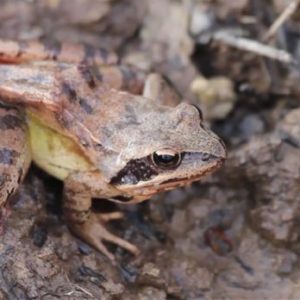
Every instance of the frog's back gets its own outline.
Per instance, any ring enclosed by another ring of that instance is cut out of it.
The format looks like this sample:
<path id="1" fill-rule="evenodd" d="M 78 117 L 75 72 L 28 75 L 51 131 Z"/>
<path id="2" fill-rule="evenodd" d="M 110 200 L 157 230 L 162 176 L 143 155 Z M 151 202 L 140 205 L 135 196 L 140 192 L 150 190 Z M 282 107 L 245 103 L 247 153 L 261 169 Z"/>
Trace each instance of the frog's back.
<path id="1" fill-rule="evenodd" d="M 70 170 L 84 170 L 97 163 L 100 155 L 99 148 L 103 149 L 112 128 L 111 121 L 120 118 L 117 116 L 126 116 L 127 102 L 131 103 L 135 96 L 118 90 L 122 88 L 132 90 L 138 94 L 142 88 L 142 81 L 137 78 L 134 72 L 130 68 L 114 66 L 102 67 L 91 67 L 84 64 L 79 65 L 48 61 L 44 62 L 34 62 L 22 64 L 0 64 L 0 96 L 6 102 L 24 106 L 29 116 L 29 124 L 34 161 L 49 173 L 60 179 L 64 179 L 68 174 Z"/>

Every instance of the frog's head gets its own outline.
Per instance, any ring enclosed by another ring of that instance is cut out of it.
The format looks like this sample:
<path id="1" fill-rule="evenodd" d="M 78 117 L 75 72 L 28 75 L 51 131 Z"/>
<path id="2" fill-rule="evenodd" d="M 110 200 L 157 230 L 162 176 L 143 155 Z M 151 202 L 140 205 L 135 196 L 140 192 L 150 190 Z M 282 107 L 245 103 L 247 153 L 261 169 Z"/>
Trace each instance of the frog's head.
<path id="1" fill-rule="evenodd" d="M 102 170 L 110 170 L 109 179 L 110 183 L 120 191 L 120 196 L 112 200 L 129 203 L 142 201 L 159 192 L 169 190 L 179 186 L 183 186 L 199 179 L 221 166 L 226 157 L 226 151 L 223 142 L 212 132 L 204 126 L 200 109 L 190 104 L 182 103 L 174 108 L 159 105 L 146 98 L 144 102 L 140 99 L 136 103 L 131 100 L 132 105 L 126 107 L 127 116 L 125 119 L 119 115 L 119 120 L 114 124 L 117 129 L 109 138 L 109 148 L 114 150 L 118 155 L 108 161 L 107 167 Z"/>

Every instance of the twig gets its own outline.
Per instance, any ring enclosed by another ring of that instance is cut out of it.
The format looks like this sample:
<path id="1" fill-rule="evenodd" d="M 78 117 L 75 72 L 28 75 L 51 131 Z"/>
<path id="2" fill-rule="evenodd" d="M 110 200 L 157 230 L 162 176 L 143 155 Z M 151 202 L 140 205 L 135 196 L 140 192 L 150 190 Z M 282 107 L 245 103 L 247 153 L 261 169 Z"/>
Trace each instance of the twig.
<path id="1" fill-rule="evenodd" d="M 87 290 L 78 285 L 75 285 L 75 288 L 79 290 L 80 291 L 81 291 L 87 295 L 91 297 L 93 297 L 93 294 L 91 293 Z"/>
<path id="2" fill-rule="evenodd" d="M 78 285 L 75 285 L 75 289 L 73 289 L 70 291 L 64 294 L 66 296 L 71 296 L 75 293 L 77 292 L 75 291 L 79 291 L 89 296 L 89 297 L 93 297 L 93 296 L 90 292 Z"/>
<path id="3" fill-rule="evenodd" d="M 217 40 L 233 47 L 243 50 L 255 53 L 258 55 L 266 57 L 275 60 L 279 61 L 286 64 L 294 65 L 298 66 L 298 62 L 287 52 L 283 50 L 278 49 L 247 38 L 234 36 L 223 30 L 219 30 L 213 34 L 213 39 Z"/>
<path id="4" fill-rule="evenodd" d="M 300 3 L 300 0 L 295 0 L 291 2 L 272 24 L 269 29 L 266 33 L 263 38 L 263 41 L 267 41 L 271 39 L 276 33 L 278 30 L 289 17 L 295 12 L 297 8 Z"/>

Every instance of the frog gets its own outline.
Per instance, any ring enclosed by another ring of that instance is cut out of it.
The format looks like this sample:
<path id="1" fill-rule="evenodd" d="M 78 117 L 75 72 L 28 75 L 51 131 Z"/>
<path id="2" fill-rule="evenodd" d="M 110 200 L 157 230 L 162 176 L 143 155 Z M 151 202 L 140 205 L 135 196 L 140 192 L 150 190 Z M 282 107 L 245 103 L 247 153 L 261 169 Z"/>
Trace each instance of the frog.
<path id="1" fill-rule="evenodd" d="M 124 219 L 122 211 L 105 212 L 93 211 L 92 206 L 93 201 L 109 200 L 120 205 L 136 204 L 149 199 L 156 194 L 191 184 L 218 169 L 226 160 L 226 149 L 222 140 L 208 128 L 204 121 L 200 108 L 183 100 L 170 84 L 160 74 L 143 72 L 134 67 L 122 63 L 115 53 L 89 46 L 67 43 L 51 43 L 43 41 L 22 41 L 0 40 L 0 204 L 3 220 L 9 198 L 15 193 L 27 174 L 32 162 L 47 173 L 63 182 L 63 219 L 74 234 L 107 257 L 114 264 L 116 260 L 115 255 L 108 250 L 106 243 L 112 243 L 135 255 L 140 253 L 138 247 L 110 232 L 106 227 L 108 221 Z"/>

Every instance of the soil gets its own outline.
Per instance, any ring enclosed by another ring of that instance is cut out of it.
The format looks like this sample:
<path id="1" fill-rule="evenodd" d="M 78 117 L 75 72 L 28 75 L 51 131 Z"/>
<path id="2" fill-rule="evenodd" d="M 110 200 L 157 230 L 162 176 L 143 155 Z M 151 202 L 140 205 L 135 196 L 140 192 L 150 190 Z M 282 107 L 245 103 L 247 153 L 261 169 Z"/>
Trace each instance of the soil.
<path id="1" fill-rule="evenodd" d="M 130 63 L 148 72 L 156 71 L 166 76 L 184 98 L 202 107 L 206 121 L 226 143 L 228 156 L 225 166 L 214 174 L 188 187 L 157 196 L 147 202 L 130 207 L 116 207 L 126 213 L 125 221 L 110 223 L 111 230 L 140 247 L 142 254 L 135 258 L 119 248 L 110 247 L 120 264 L 114 266 L 102 255 L 72 235 L 64 223 L 61 214 L 62 184 L 33 166 L 24 182 L 5 210 L 9 212 L 0 241 L 0 299 L 140 299 L 192 299 L 300 299 L 300 274 L 299 270 L 300 238 L 299 230 L 300 194 L 300 146 L 299 41 L 299 7 L 269 37 L 270 27 L 292 1 L 274 0 L 203 1 L 183 0 L 106 0 L 0 0 L 0 38 L 19 39 L 43 39 L 86 43 L 116 51 L 124 63 Z M 256 42 L 257 49 L 263 45 L 282 50 L 294 59 L 289 63 L 263 56 L 252 50 L 239 48 L 215 37 L 221 32 L 226 32 L 237 40 L 243 38 Z"/>

